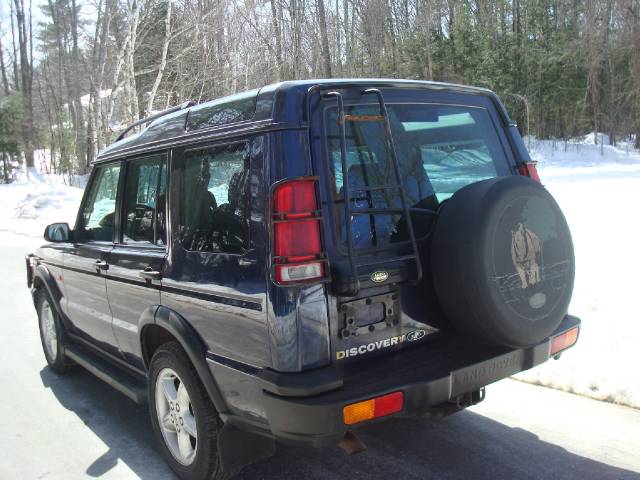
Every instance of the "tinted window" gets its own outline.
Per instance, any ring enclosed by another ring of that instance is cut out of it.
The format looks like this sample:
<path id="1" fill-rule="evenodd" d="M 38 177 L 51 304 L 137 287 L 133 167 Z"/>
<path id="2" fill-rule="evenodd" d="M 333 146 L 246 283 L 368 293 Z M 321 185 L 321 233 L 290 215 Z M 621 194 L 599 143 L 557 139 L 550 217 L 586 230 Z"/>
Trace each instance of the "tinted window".
<path id="1" fill-rule="evenodd" d="M 249 205 L 247 201 L 248 196 L 250 156 L 248 141 L 226 146 L 187 152 L 185 155 L 182 179 L 179 219 L 179 240 L 185 249 L 194 251 L 242 253 L 247 249 L 249 225 Z"/>
<path id="2" fill-rule="evenodd" d="M 399 167 L 410 207 L 434 209 L 459 189 L 470 183 L 508 173 L 509 167 L 489 113 L 484 108 L 426 104 L 389 104 L 388 110 Z M 396 185 L 390 150 L 377 104 L 345 107 L 346 157 L 352 208 L 397 208 L 401 206 L 398 189 L 366 189 L 373 186 Z M 400 214 L 354 215 L 350 223 L 355 246 L 364 247 L 406 240 L 398 232 L 403 231 Z M 344 202 L 344 182 L 341 161 L 340 134 L 337 109 L 327 109 L 326 122 L 331 170 L 334 176 L 338 202 Z M 345 241 L 344 209 L 340 207 L 340 228 Z M 420 234 L 421 228 L 414 228 Z"/>
<path id="3" fill-rule="evenodd" d="M 130 161 L 127 171 L 124 199 L 123 237 L 123 243 L 141 242 L 163 244 L 165 240 L 165 218 L 166 164 L 163 156 L 159 155 Z"/>
<path id="4" fill-rule="evenodd" d="M 504 155 L 498 144 L 496 133 L 487 111 L 483 109 L 469 109 L 462 107 L 435 107 L 429 107 L 438 111 L 430 121 L 403 121 L 402 126 L 406 136 L 419 145 L 421 160 L 438 200 L 442 201 L 448 198 L 461 188 L 472 183 L 497 176 L 506 165 Z"/>
<path id="5" fill-rule="evenodd" d="M 115 164 L 98 166 L 94 175 L 94 180 L 91 182 L 90 189 L 80 215 L 80 224 L 76 230 L 79 239 L 83 240 L 112 241 L 114 224 L 115 208 L 118 185 L 120 172 L 120 163 Z"/>
<path id="6" fill-rule="evenodd" d="M 256 102 L 258 90 L 251 91 L 224 98 L 193 107 L 190 111 L 187 118 L 187 129 L 191 131 L 204 128 L 230 124 L 242 121 L 250 120 L 254 115 L 256 107 Z"/>

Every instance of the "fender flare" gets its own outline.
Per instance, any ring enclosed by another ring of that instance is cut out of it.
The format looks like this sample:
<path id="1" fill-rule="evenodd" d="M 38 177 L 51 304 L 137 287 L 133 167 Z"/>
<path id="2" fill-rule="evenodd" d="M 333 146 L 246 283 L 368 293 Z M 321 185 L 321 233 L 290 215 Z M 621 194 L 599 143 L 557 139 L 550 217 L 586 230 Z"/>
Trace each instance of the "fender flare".
<path id="1" fill-rule="evenodd" d="M 62 297 L 62 295 L 50 272 L 47 267 L 41 264 L 38 264 L 35 270 L 34 274 L 32 292 L 37 290 L 36 284 L 38 279 L 41 281 L 51 298 L 55 301 L 56 305 L 55 306 L 57 310 L 59 307 L 59 302 Z"/>
<path id="2" fill-rule="evenodd" d="M 35 294 L 38 289 L 37 282 L 43 285 L 49 296 L 53 301 L 56 312 L 67 329 L 69 327 L 67 318 L 62 311 L 60 304 L 60 302 L 63 296 L 58 286 L 51 273 L 46 266 L 39 264 L 35 269 L 31 291 L 34 303 L 36 299 Z"/>
<path id="3" fill-rule="evenodd" d="M 218 413 L 227 413 L 227 407 L 219 388 L 213 376 L 206 363 L 206 355 L 207 349 L 203 341 L 186 319 L 176 312 L 164 306 L 153 306 L 144 311 L 140 318 L 139 329 L 140 343 L 145 367 L 148 371 L 150 359 L 147 358 L 143 340 L 145 328 L 151 325 L 159 326 L 169 332 L 178 342 L 187 354 L 212 401 Z"/>

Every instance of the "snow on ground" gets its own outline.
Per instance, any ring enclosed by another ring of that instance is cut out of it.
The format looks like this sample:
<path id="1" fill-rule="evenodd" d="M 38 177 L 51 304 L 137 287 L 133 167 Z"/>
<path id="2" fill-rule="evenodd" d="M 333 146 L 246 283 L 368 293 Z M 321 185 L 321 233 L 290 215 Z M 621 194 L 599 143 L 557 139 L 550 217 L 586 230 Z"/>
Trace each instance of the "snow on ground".
<path id="1" fill-rule="evenodd" d="M 538 169 L 543 182 L 555 197 L 564 211 L 573 234 L 577 264 L 575 289 L 570 311 L 584 321 L 578 345 L 564 354 L 560 361 L 551 361 L 530 371 L 517 375 L 518 379 L 640 408 L 640 376 L 636 351 L 640 346 L 640 314 L 637 303 L 640 283 L 640 251 L 638 245 L 640 234 L 640 153 L 624 144 L 614 147 L 594 144 L 592 136 L 568 142 L 531 140 L 531 155 L 538 162 Z M 24 174 L 13 185 L 0 185 L 0 230 L 41 238 L 45 225 L 58 221 L 66 221 L 73 225 L 83 189 L 66 186 L 60 178 L 31 171 L 28 180 Z"/>
<path id="2" fill-rule="evenodd" d="M 0 186 L 0 230 L 42 238 L 46 225 L 56 222 L 67 222 L 72 226 L 75 222 L 78 207 L 82 197 L 83 189 L 66 185 L 61 177 L 53 175 L 43 175 L 34 170 L 30 170 L 28 174 L 22 172 L 14 183 Z"/>
<path id="3" fill-rule="evenodd" d="M 570 312 L 583 320 L 583 326 L 577 346 L 563 355 L 560 361 L 551 361 L 530 371 L 516 376 L 516 378 L 597 398 L 640 408 L 640 377 L 637 350 L 640 346 L 640 314 L 638 306 L 640 279 L 640 252 L 637 245 L 640 233 L 640 152 L 629 148 L 594 145 L 592 137 L 583 142 L 571 142 L 566 145 L 562 142 L 540 141 L 534 142 L 531 149 L 532 157 L 538 161 L 538 170 L 542 180 L 561 206 L 572 230 L 576 259 L 576 280 Z"/>

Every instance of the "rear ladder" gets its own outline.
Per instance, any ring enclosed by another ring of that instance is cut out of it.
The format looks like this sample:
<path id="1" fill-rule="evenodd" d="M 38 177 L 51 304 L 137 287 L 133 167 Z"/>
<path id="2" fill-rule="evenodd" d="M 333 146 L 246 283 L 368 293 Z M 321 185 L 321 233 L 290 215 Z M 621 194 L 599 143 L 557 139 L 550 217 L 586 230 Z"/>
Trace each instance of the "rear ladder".
<path id="1" fill-rule="evenodd" d="M 415 265 L 415 275 L 411 282 L 418 283 L 422 278 L 422 267 L 408 203 L 406 193 L 397 158 L 395 146 L 387 109 L 382 92 L 375 88 L 370 88 L 360 92 L 364 95 L 376 95 L 380 111 L 379 115 L 345 115 L 343 96 L 339 91 L 330 91 L 325 95 L 336 97 L 338 105 L 338 114 L 340 129 L 341 166 L 343 179 L 345 220 L 346 218 L 346 239 L 351 276 L 355 281 L 355 292 L 350 292 L 356 295 L 359 290 L 359 269 L 363 267 L 377 267 L 403 261 L 412 261 Z M 400 194 L 401 208 L 351 208 L 351 190 L 348 173 L 347 160 L 346 121 L 379 121 L 384 123 L 388 151 L 389 151 L 395 179 L 395 184 L 388 184 L 371 186 L 357 187 L 358 191 L 368 192 L 379 190 L 397 190 Z M 392 215 L 401 213 L 406 223 L 412 254 L 380 259 L 375 259 L 356 262 L 356 258 L 374 252 L 380 249 L 367 249 L 361 253 L 356 253 L 353 241 L 351 227 L 351 218 L 355 215 Z"/>

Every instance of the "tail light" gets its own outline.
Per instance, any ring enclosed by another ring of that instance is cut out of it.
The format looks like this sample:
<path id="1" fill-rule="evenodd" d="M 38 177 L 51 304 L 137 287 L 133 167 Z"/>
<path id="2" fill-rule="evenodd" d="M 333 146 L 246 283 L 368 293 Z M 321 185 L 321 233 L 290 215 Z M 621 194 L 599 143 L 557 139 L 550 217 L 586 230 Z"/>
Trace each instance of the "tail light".
<path id="1" fill-rule="evenodd" d="M 537 171 L 536 164 L 535 162 L 529 162 L 520 164 L 518 168 L 520 175 L 529 177 L 536 182 L 541 183 L 539 175 Z"/>
<path id="2" fill-rule="evenodd" d="M 274 206 L 272 219 L 274 236 L 274 276 L 276 283 L 286 285 L 301 283 L 305 284 L 324 279 L 327 270 L 326 261 L 326 256 L 323 251 L 320 230 L 320 224 L 321 218 L 317 203 L 316 190 L 317 179 L 313 177 L 305 177 L 281 182 L 275 187 L 273 195 Z"/>
<path id="3" fill-rule="evenodd" d="M 345 406 L 343 409 L 343 420 L 346 425 L 351 425 L 365 421 L 386 416 L 401 411 L 404 403 L 404 396 L 403 392 L 396 392 Z"/>

